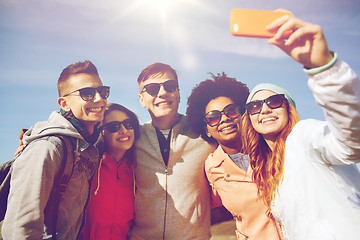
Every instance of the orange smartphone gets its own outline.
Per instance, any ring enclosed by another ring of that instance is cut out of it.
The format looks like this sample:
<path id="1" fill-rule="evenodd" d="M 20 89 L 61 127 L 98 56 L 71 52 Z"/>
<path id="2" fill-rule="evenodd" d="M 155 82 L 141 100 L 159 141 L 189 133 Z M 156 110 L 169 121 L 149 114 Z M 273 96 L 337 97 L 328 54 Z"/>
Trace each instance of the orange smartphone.
<path id="1" fill-rule="evenodd" d="M 285 15 L 292 15 L 290 12 L 280 11 L 254 10 L 256 9 L 232 9 L 230 17 L 230 31 L 232 35 L 237 36 L 247 37 L 262 38 L 270 38 L 274 36 L 276 32 L 271 32 L 264 28 L 275 20 Z M 291 32 L 287 32 L 285 36 L 289 36 Z"/>

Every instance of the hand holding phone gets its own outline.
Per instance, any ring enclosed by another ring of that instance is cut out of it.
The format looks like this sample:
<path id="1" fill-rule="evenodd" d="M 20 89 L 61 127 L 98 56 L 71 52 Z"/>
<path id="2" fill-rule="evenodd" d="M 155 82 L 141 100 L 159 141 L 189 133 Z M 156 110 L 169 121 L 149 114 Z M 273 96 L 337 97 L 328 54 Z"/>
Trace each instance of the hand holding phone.
<path id="1" fill-rule="evenodd" d="M 272 38 L 277 32 L 267 30 L 266 27 L 275 20 L 285 15 L 293 16 L 290 12 L 278 10 L 276 11 L 259 10 L 251 9 L 232 9 L 230 17 L 230 30 L 232 35 L 237 36 L 245 37 L 266 38 Z M 292 33 L 290 31 L 283 36 L 288 36 Z"/>

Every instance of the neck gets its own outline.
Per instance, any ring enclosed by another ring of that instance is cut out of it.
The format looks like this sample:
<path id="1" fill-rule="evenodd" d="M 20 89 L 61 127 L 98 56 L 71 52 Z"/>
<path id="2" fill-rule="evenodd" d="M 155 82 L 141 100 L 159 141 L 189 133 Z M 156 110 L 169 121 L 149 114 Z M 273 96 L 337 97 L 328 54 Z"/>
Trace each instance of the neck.
<path id="1" fill-rule="evenodd" d="M 84 127 L 85 127 L 89 134 L 90 135 L 92 135 L 94 131 L 94 126 L 95 128 L 96 123 L 83 123 Z"/>
<path id="2" fill-rule="evenodd" d="M 114 159 L 117 163 L 120 162 L 120 161 L 123 157 L 126 151 L 122 151 L 117 149 L 115 150 L 109 150 L 108 152 Z"/>
<path id="3" fill-rule="evenodd" d="M 265 141 L 271 150 L 272 152 L 274 147 L 276 139 L 277 138 L 273 139 L 275 138 L 264 138 Z"/>
<path id="4" fill-rule="evenodd" d="M 166 130 L 171 128 L 179 121 L 181 116 L 180 116 L 177 112 L 175 116 L 171 116 L 157 117 L 159 118 L 154 117 L 152 118 L 152 122 L 153 126 L 158 128 L 161 130 Z"/>
<path id="5" fill-rule="evenodd" d="M 220 144 L 223 150 L 226 154 L 231 154 L 229 155 L 235 154 L 241 152 L 242 148 L 242 146 L 241 148 L 242 144 L 241 141 L 233 141 L 233 142 L 226 144 Z"/>
<path id="6" fill-rule="evenodd" d="M 92 135 L 94 131 L 94 127 L 91 127 L 87 128 L 87 129 L 90 135 Z"/>

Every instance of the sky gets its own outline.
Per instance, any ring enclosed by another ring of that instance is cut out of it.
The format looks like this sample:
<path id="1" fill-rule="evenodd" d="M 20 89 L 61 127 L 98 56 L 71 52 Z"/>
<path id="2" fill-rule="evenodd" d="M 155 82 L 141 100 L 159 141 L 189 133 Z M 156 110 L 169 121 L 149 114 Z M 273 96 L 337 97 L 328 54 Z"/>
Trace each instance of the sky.
<path id="1" fill-rule="evenodd" d="M 302 119 L 311 118 L 324 120 L 323 112 L 316 104 L 307 84 L 307 76 L 302 70 L 302 66 L 263 39 L 236 37 L 230 34 L 230 13 L 233 8 L 241 8 L 271 10 L 282 8 L 291 11 L 296 17 L 322 26 L 330 48 L 338 53 L 340 58 L 349 63 L 356 73 L 360 73 L 360 0 L 305 0 L 299 1 L 271 0 L 101 0 L 0 0 L 0 100 L 3 105 L 0 121 L 0 163 L 11 159 L 19 143 L 18 134 L 22 128 L 28 128 L 37 122 L 47 120 L 51 112 L 59 109 L 57 102 L 57 81 L 61 72 L 66 66 L 80 61 L 91 60 L 97 67 L 103 84 L 112 87 L 108 101 L 122 104 L 135 112 L 142 124 L 150 119 L 148 112 L 139 104 L 137 78 L 142 69 L 155 62 L 168 63 L 178 72 L 181 97 L 179 112 L 185 114 L 187 98 L 194 86 L 210 77 L 209 73 L 224 73 L 245 83 L 251 90 L 257 83 L 268 82 L 277 84 L 291 91 Z"/>

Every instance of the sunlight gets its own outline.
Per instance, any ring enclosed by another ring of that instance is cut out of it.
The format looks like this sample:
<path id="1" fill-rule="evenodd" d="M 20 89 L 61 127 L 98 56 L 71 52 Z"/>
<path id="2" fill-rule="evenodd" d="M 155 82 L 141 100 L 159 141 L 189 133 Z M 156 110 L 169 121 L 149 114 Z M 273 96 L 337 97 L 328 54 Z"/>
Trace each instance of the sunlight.
<path id="1" fill-rule="evenodd" d="M 166 9 L 167 6 L 176 1 L 177 0 L 144 0 L 150 3 L 155 5 L 156 6 L 161 9 Z"/>
<path id="2" fill-rule="evenodd" d="M 156 44 L 162 46 L 163 51 L 171 50 L 176 51 L 181 63 L 186 69 L 193 70 L 198 66 L 198 61 L 196 53 L 194 49 L 194 42 L 192 38 L 192 31 L 194 31 L 191 24 L 188 20 L 187 13 L 192 13 L 197 10 L 203 13 L 216 11 L 208 4 L 200 0 L 132 0 L 130 4 L 125 4 L 114 9 L 121 9 L 116 15 L 115 19 L 110 22 L 114 23 L 120 21 L 124 21 L 127 19 L 136 18 L 140 19 L 141 26 L 146 28 L 147 30 L 151 29 L 151 34 L 156 36 L 150 39 L 157 39 Z"/>
<path id="3" fill-rule="evenodd" d="M 141 4 L 148 5 L 148 6 L 156 8 L 162 16 L 166 15 L 166 12 L 169 11 L 170 6 L 176 2 L 182 1 L 180 0 L 141 0 L 140 3 Z"/>

